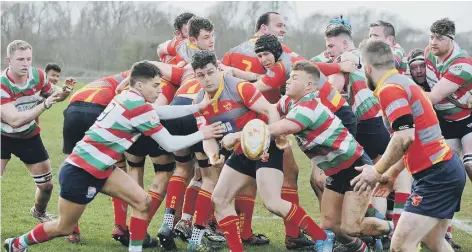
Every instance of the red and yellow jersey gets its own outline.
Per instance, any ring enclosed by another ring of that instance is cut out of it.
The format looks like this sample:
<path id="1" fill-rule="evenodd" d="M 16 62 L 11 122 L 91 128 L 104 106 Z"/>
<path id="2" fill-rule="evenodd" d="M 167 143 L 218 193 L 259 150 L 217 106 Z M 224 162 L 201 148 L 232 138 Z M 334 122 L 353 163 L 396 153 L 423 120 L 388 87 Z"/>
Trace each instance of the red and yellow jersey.
<path id="1" fill-rule="evenodd" d="M 201 112 L 201 114 L 209 125 L 215 122 L 222 122 L 225 127 L 224 135 L 236 132 L 241 131 L 246 124 L 253 119 L 259 118 L 267 122 L 267 118 L 258 114 L 250 109 L 263 95 L 250 83 L 231 76 L 225 75 L 221 73 L 221 80 L 220 85 L 215 95 L 216 101 Z M 198 103 L 202 102 L 205 96 L 207 95 L 203 89 L 201 89 L 194 102 Z M 241 153 L 241 148 L 239 147 L 235 150 Z"/>
<path id="2" fill-rule="evenodd" d="M 407 115 L 412 115 L 414 120 L 415 135 L 415 139 L 404 156 L 404 160 L 407 167 L 411 174 L 414 174 L 429 168 L 439 162 L 451 159 L 454 154 L 442 135 L 438 119 L 432 105 L 425 92 L 409 78 L 401 75 L 395 68 L 384 76 L 379 83 L 374 93 L 380 102 L 386 126 L 392 134 L 393 132 L 392 126 L 399 117 Z"/>
<path id="3" fill-rule="evenodd" d="M 70 99 L 70 103 L 75 102 L 87 102 L 96 104 L 104 106 L 107 106 L 115 96 L 117 87 L 123 80 L 129 76 L 131 70 L 126 71 L 118 74 L 113 75 L 91 82 L 75 92 Z"/>
<path id="4" fill-rule="evenodd" d="M 223 56 L 222 60 L 222 64 L 236 68 L 241 70 L 258 74 L 265 74 L 267 70 L 263 66 L 260 62 L 254 50 L 255 48 L 255 43 L 259 37 L 255 36 L 254 37 L 231 49 Z M 267 100 L 272 103 L 276 103 L 279 99 L 281 97 L 279 89 L 273 89 L 262 93 Z M 282 44 L 283 53 L 284 52 L 289 54 L 293 52 L 287 45 Z"/>
<path id="5" fill-rule="evenodd" d="M 158 55 L 161 60 L 161 62 L 171 64 L 176 64 L 182 60 L 176 61 L 180 58 L 176 58 L 177 54 L 176 48 L 183 42 L 187 40 L 184 38 L 174 38 L 171 40 L 169 40 L 158 46 L 165 51 Z"/>
<path id="6" fill-rule="evenodd" d="M 171 105 L 191 105 L 202 88 L 201 84 L 194 78 L 187 80 L 183 83 L 181 85 L 178 90 L 177 90 L 173 99 Z"/>

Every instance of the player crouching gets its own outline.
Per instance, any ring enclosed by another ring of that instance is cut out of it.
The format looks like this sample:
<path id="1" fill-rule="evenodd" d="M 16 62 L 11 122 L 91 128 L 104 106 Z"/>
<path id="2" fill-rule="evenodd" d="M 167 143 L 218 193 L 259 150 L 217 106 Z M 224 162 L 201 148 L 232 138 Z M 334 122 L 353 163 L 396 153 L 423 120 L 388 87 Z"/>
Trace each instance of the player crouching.
<path id="1" fill-rule="evenodd" d="M 161 146 L 168 151 L 172 151 L 188 147 L 202 140 L 221 136 L 222 129 L 217 124 L 202 127 L 199 132 L 185 136 L 172 136 L 159 122 L 159 108 L 154 109 L 149 103 L 154 102 L 159 94 L 160 72 L 158 68 L 149 62 L 139 62 L 133 66 L 130 76 L 130 90 L 115 97 L 103 112 L 81 141 L 77 143 L 71 154 L 62 165 L 59 175 L 59 182 L 61 187 L 59 201 L 59 219 L 38 225 L 30 232 L 19 237 L 6 239 L 4 245 L 8 252 L 21 252 L 31 245 L 48 241 L 56 237 L 68 235 L 73 232 L 75 226 L 86 207 L 95 197 L 98 191 L 110 196 L 119 198 L 134 208 L 130 222 L 130 240 L 129 251 L 141 252 L 146 233 L 148 222 L 148 213 L 151 203 L 150 196 L 130 177 L 122 169 L 114 169 L 114 164 L 120 159 L 122 155 L 141 134 L 150 136 Z M 190 114 L 197 112 L 199 107 L 195 105 L 193 109 L 183 108 Z"/>

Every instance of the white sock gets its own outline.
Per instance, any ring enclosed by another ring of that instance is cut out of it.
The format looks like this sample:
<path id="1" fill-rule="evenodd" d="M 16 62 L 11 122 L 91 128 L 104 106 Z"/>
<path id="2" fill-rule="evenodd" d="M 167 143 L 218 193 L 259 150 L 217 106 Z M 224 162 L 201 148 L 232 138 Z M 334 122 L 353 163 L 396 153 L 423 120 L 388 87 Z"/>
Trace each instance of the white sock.
<path id="1" fill-rule="evenodd" d="M 205 229 L 200 229 L 194 226 L 192 232 L 191 241 L 195 244 L 200 245 L 201 243 L 201 241 L 205 232 Z"/>
<path id="2" fill-rule="evenodd" d="M 173 214 L 165 213 L 164 216 L 164 224 L 166 224 L 171 230 L 173 227 L 174 220 L 174 216 Z"/>

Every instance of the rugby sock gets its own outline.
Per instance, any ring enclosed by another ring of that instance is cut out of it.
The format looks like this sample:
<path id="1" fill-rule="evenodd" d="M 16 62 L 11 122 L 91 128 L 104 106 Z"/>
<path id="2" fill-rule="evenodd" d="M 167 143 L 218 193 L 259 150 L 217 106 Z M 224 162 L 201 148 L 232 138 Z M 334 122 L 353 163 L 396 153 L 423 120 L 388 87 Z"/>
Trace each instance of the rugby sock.
<path id="1" fill-rule="evenodd" d="M 198 181 L 191 181 L 190 186 L 186 189 L 183 206 L 182 219 L 187 220 L 192 220 L 193 215 L 194 215 L 197 197 L 200 190 L 201 186 L 202 183 Z"/>
<path id="2" fill-rule="evenodd" d="M 316 224 L 312 218 L 307 215 L 303 208 L 297 205 L 292 203 L 291 207 L 288 213 L 284 218 L 285 221 L 297 226 L 301 229 L 307 232 L 307 234 L 315 240 L 326 240 L 327 236 L 323 229 L 322 229 Z"/>
<path id="3" fill-rule="evenodd" d="M 75 227 L 73 232 L 76 234 L 80 234 L 79 224 L 77 223 Z"/>
<path id="4" fill-rule="evenodd" d="M 203 236 L 205 232 L 205 226 L 211 218 L 213 213 L 213 205 L 211 201 L 211 195 L 213 194 L 203 189 L 200 189 L 196 199 L 196 203 L 194 215 L 195 220 L 194 225 L 192 232 L 191 241 L 196 244 L 200 245 Z"/>
<path id="5" fill-rule="evenodd" d="M 131 217 L 130 222 L 130 236 L 129 251 L 132 252 L 141 252 L 146 233 L 148 222 L 147 220 L 140 219 L 135 217 Z"/>
<path id="6" fill-rule="evenodd" d="M 385 220 L 386 218 L 385 216 L 376 209 L 375 208 L 372 204 L 369 204 L 367 211 L 365 216 L 368 217 L 376 217 L 376 218 Z"/>
<path id="7" fill-rule="evenodd" d="M 391 192 L 387 198 L 387 204 L 386 219 L 391 221 L 393 217 L 394 204 L 395 194 L 393 191 L 392 194 Z"/>
<path id="8" fill-rule="evenodd" d="M 394 229 L 395 229 L 398 223 L 400 216 L 403 211 L 404 206 L 407 201 L 410 194 L 406 193 L 395 192 L 395 201 L 394 210 L 393 214 L 392 219 L 394 223 Z"/>
<path id="9" fill-rule="evenodd" d="M 35 202 L 35 208 L 36 212 L 40 213 L 41 214 L 45 214 L 47 206 L 47 204 L 41 204 L 37 202 Z"/>
<path id="10" fill-rule="evenodd" d="M 196 203 L 194 217 L 195 221 L 194 224 L 197 225 L 204 227 L 212 217 L 213 211 L 214 211 L 213 206 L 211 199 L 211 197 L 212 193 L 202 189 L 201 188 L 198 194 Z"/>
<path id="11" fill-rule="evenodd" d="M 174 220 L 176 209 L 183 199 L 186 188 L 186 183 L 184 178 L 179 176 L 172 176 L 169 181 L 168 186 L 166 200 L 166 208 L 164 216 L 164 222 L 169 228 L 173 229 Z"/>
<path id="12" fill-rule="evenodd" d="M 368 252 L 370 251 L 366 244 L 360 239 L 357 236 L 353 241 L 347 244 L 345 244 L 348 248 L 353 249 L 348 251 L 364 252 Z"/>
<path id="13" fill-rule="evenodd" d="M 242 242 L 240 238 L 240 227 L 239 218 L 240 217 L 232 215 L 234 216 L 228 216 L 218 222 L 220 229 L 222 230 L 225 235 L 226 240 L 228 247 L 231 252 L 240 252 L 244 251 L 243 248 Z"/>
<path id="14" fill-rule="evenodd" d="M 249 239 L 252 235 L 252 228 L 251 230 L 252 222 L 252 218 L 254 210 L 255 203 L 255 199 L 253 197 L 246 195 L 239 195 L 235 197 L 235 208 L 236 212 L 239 216 L 240 220 L 241 234 L 241 240 L 245 240 Z"/>
<path id="15" fill-rule="evenodd" d="M 148 214 L 148 223 L 150 223 L 156 212 L 159 208 L 163 200 L 163 196 L 156 192 L 149 190 L 148 193 L 151 197 L 152 200 L 151 207 Z"/>
<path id="16" fill-rule="evenodd" d="M 126 203 L 121 200 L 117 198 L 112 198 L 113 205 L 114 211 L 114 217 L 115 225 L 119 225 L 122 229 L 127 230 L 127 210 L 128 206 Z"/>
<path id="17" fill-rule="evenodd" d="M 452 227 L 452 223 L 448 228 L 446 232 L 446 236 L 448 239 L 452 239 L 452 232 L 453 228 Z"/>
<path id="18" fill-rule="evenodd" d="M 23 249 L 28 247 L 29 246 L 36 244 L 45 242 L 53 238 L 48 236 L 44 229 L 44 223 L 40 223 L 42 224 L 37 225 L 33 230 L 17 238 L 15 238 L 13 247 L 17 249 Z"/>
<path id="19" fill-rule="evenodd" d="M 281 196 L 282 199 L 292 203 L 293 204 L 298 205 L 299 203 L 299 199 L 297 189 L 295 189 L 288 187 L 282 187 Z M 297 225 L 295 225 L 285 221 L 284 223 L 285 227 L 285 235 L 293 238 L 297 238 L 299 236 L 300 230 Z"/>

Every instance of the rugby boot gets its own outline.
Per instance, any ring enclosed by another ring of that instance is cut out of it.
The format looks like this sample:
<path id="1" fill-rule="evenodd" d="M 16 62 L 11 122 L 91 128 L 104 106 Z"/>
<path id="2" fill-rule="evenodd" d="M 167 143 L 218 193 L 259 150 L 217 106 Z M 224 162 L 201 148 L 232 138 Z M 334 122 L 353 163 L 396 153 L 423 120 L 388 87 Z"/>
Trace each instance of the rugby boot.
<path id="1" fill-rule="evenodd" d="M 33 206 L 30 210 L 30 212 L 31 216 L 35 218 L 41 222 L 42 223 L 51 221 L 57 218 L 52 215 L 49 215 L 44 212 L 44 213 L 37 211 L 35 206 Z"/>
<path id="2" fill-rule="evenodd" d="M 254 233 L 247 239 L 241 239 L 243 244 L 248 245 L 252 245 L 256 246 L 265 245 L 270 243 L 270 241 L 265 235 L 261 234 L 254 234 Z"/>
<path id="3" fill-rule="evenodd" d="M 174 230 L 175 234 L 181 239 L 186 242 L 191 238 L 193 226 L 191 220 L 184 220 L 182 219 L 175 225 Z"/>
<path id="4" fill-rule="evenodd" d="M 27 251 L 26 247 L 25 249 L 18 249 L 14 248 L 14 240 L 17 238 L 9 238 L 4 241 L 4 248 L 5 248 L 7 252 L 25 252 Z"/>
<path id="5" fill-rule="evenodd" d="M 174 239 L 174 234 L 172 230 L 164 223 L 163 223 L 158 232 L 158 236 L 161 247 L 165 249 L 166 250 L 172 250 L 176 249 L 176 245 Z"/>
<path id="6" fill-rule="evenodd" d="M 293 250 L 307 247 L 315 245 L 315 242 L 308 238 L 304 233 L 300 232 L 298 237 L 296 238 L 295 238 L 288 236 L 285 237 L 285 245 L 288 250 Z"/>
<path id="7" fill-rule="evenodd" d="M 122 246 L 128 247 L 129 245 L 130 238 L 129 234 L 129 230 L 127 228 L 126 230 L 121 227 L 122 226 L 116 225 L 115 226 L 112 232 L 112 238 L 122 244 Z"/>

